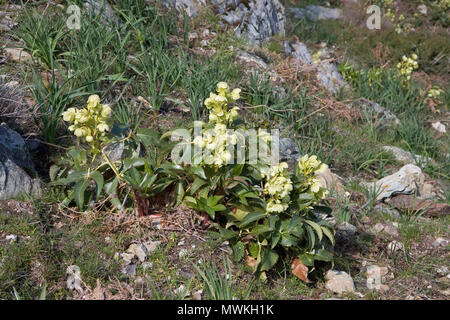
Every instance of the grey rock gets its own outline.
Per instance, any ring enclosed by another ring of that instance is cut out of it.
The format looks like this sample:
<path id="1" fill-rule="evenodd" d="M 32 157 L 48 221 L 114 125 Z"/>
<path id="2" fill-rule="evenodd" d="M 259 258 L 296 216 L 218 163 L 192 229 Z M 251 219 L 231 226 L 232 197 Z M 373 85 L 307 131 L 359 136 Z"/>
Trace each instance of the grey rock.
<path id="1" fill-rule="evenodd" d="M 31 178 L 29 173 L 34 175 L 36 172 L 32 161 L 25 143 L 21 136 L 16 132 L 10 129 L 6 124 L 2 123 L 0 126 L 0 200 L 5 200 L 15 198 L 23 194 L 38 196 L 40 195 L 40 184 L 39 180 Z"/>
<path id="2" fill-rule="evenodd" d="M 146 246 L 147 253 L 151 253 L 155 251 L 159 246 L 161 243 L 161 241 L 151 241 L 144 243 L 145 248 Z"/>
<path id="3" fill-rule="evenodd" d="M 342 10 L 338 8 L 329 8 L 321 6 L 314 5 L 310 5 L 304 8 L 296 8 L 292 7 L 288 10 L 293 13 L 294 17 L 298 19 L 303 19 L 307 18 L 313 21 L 323 20 L 327 20 L 331 19 L 334 20 L 342 18 L 343 16 Z"/>
<path id="4" fill-rule="evenodd" d="M 131 264 L 129 264 L 123 267 L 121 271 L 123 273 L 121 274 L 126 274 L 131 276 L 134 277 L 136 276 L 136 271 L 137 265 L 133 263 Z"/>
<path id="5" fill-rule="evenodd" d="M 436 248 L 441 247 L 446 247 L 449 243 L 450 242 L 446 239 L 439 237 L 440 238 L 435 238 L 437 239 L 433 242 L 432 246 Z"/>
<path id="6" fill-rule="evenodd" d="M 182 13 L 186 13 L 188 17 L 193 17 L 197 15 L 199 7 L 203 6 L 205 8 L 206 4 L 205 0 L 162 0 L 163 4 L 164 4 L 168 7 L 176 10 L 177 12 Z"/>
<path id="7" fill-rule="evenodd" d="M 360 98 L 354 102 L 355 105 L 373 117 L 385 124 L 392 124 L 392 123 L 396 125 L 400 124 L 400 121 L 395 114 L 394 114 L 387 109 L 381 106 L 377 103 L 364 98 Z"/>
<path id="8" fill-rule="evenodd" d="M 403 166 L 399 171 L 391 175 L 385 177 L 377 181 L 374 187 L 373 183 L 365 183 L 366 186 L 370 188 L 375 188 L 379 193 L 376 199 L 379 200 L 383 200 L 391 197 L 398 194 L 412 194 L 422 186 L 425 178 L 420 168 L 412 164 L 408 164 Z"/>
<path id="9" fill-rule="evenodd" d="M 279 144 L 280 160 L 283 161 L 298 161 L 298 160 L 301 156 L 298 148 L 297 145 L 293 139 L 289 138 L 280 138 L 279 140 Z"/>
<path id="10" fill-rule="evenodd" d="M 334 64 L 328 61 L 321 61 L 317 67 L 317 78 L 320 84 L 332 94 L 337 94 L 341 90 L 347 86 L 342 76 L 339 72 Z"/>
<path id="11" fill-rule="evenodd" d="M 1 12 L 0 10 L 0 32 L 4 32 L 11 31 L 16 25 L 17 27 L 17 22 L 11 19 L 8 12 Z"/>
<path id="12" fill-rule="evenodd" d="M 289 54 L 302 65 L 304 65 L 311 64 L 313 61 L 312 57 L 307 47 L 304 43 L 298 41 L 294 41 L 289 44 L 289 43 L 285 42 L 285 53 L 288 57 Z"/>
<path id="13" fill-rule="evenodd" d="M 336 231 L 346 236 L 352 236 L 356 235 L 357 231 L 357 228 L 353 225 L 347 222 L 346 222 L 339 224 Z"/>
<path id="14" fill-rule="evenodd" d="M 235 26 L 236 35 L 245 39 L 254 44 L 259 44 L 266 41 L 271 37 L 275 35 L 285 36 L 285 13 L 284 6 L 277 0 L 252 0 L 248 1 L 232 0 L 227 0 L 223 1 L 211 1 L 217 4 L 217 11 L 226 23 Z"/>
<path id="15" fill-rule="evenodd" d="M 113 24 L 118 24 L 119 20 L 115 14 L 115 12 L 107 0 L 86 0 L 85 3 L 86 7 L 89 9 L 90 13 L 96 15 L 100 15 L 102 23 Z"/>
<path id="16" fill-rule="evenodd" d="M 147 256 L 147 251 L 146 246 L 145 246 L 142 244 L 131 244 L 127 250 L 127 253 L 132 254 L 137 257 L 140 262 L 144 262 L 146 260 Z"/>
<path id="17" fill-rule="evenodd" d="M 390 254 L 390 255 L 396 252 L 396 251 L 400 251 L 403 250 L 404 247 L 403 244 L 395 240 L 389 243 L 387 247 L 388 254 Z"/>
<path id="18" fill-rule="evenodd" d="M 398 237 L 399 236 L 398 227 L 394 224 L 389 222 L 384 225 L 384 227 L 383 231 L 388 234 L 394 237 Z"/>
<path id="19" fill-rule="evenodd" d="M 285 52 L 289 52 L 292 58 L 294 58 L 294 63 L 298 63 L 298 66 L 305 67 L 316 71 L 316 77 L 320 85 L 327 90 L 332 94 L 336 94 L 337 93 L 348 86 L 334 64 L 326 60 L 322 61 L 318 63 L 313 63 L 313 59 L 306 45 L 298 41 L 294 41 L 289 44 L 290 48 L 285 44 Z"/>
<path id="20" fill-rule="evenodd" d="M 391 152 L 396 160 L 404 164 L 414 164 L 419 165 L 423 167 L 432 159 L 422 156 L 413 154 L 398 147 L 392 146 L 384 146 L 380 148 L 385 151 Z"/>
<path id="21" fill-rule="evenodd" d="M 25 142 L 21 136 L 16 132 L 8 127 L 4 122 L 0 126 L 0 152 L 4 153 L 14 162 L 19 166 L 23 168 L 32 172 L 36 172 L 32 161 Z"/>
<path id="22" fill-rule="evenodd" d="M 242 37 L 254 44 L 259 44 L 268 40 L 271 36 L 278 35 L 285 35 L 285 13 L 284 6 L 277 0 L 252 0 L 248 1 L 234 0 L 211 0 L 207 2 L 211 7 L 222 19 L 226 23 L 233 26 L 238 37 Z M 181 13 L 185 12 L 188 16 L 192 17 L 197 15 L 200 8 L 207 5 L 205 0 L 164 0 L 162 1 L 167 7 L 172 8 Z"/>
<path id="23" fill-rule="evenodd" d="M 355 288 L 353 280 L 346 272 L 333 270 L 329 270 L 326 274 L 325 277 L 327 280 L 325 285 L 327 289 L 335 293 L 340 294 L 347 292 L 354 292 Z"/>
<path id="24" fill-rule="evenodd" d="M 242 50 L 238 50 L 236 54 L 236 58 L 249 65 L 253 67 L 257 68 L 261 70 L 265 70 L 269 69 L 269 67 L 267 63 L 260 57 L 256 55 Z"/>
<path id="25" fill-rule="evenodd" d="M 378 233 L 384 230 L 384 225 L 380 223 L 378 223 L 371 229 L 375 232 Z"/>
<path id="26" fill-rule="evenodd" d="M 382 214 L 386 214 L 392 217 L 393 218 L 398 219 L 402 218 L 400 214 L 396 209 L 390 208 L 385 205 L 377 204 L 373 209 L 374 211 Z"/>

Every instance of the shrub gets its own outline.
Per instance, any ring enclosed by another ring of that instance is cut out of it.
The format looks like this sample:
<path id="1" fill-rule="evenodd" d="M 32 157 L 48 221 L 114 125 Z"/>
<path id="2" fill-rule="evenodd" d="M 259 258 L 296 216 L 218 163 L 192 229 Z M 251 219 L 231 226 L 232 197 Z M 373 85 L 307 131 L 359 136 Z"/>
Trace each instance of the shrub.
<path id="1" fill-rule="evenodd" d="M 240 261 L 246 256 L 247 263 L 256 272 L 262 276 L 275 265 L 281 256 L 285 259 L 299 258 L 307 266 L 313 267 L 316 261 L 330 262 L 333 258 L 329 250 L 334 243 L 332 228 L 318 213 L 330 213 L 330 208 L 319 205 L 327 193 L 316 177 L 317 172 L 328 168 L 314 156 L 304 155 L 295 165 L 292 172 L 288 171 L 287 163 L 272 163 L 263 158 L 255 162 L 247 160 L 240 164 L 236 156 L 226 147 L 230 145 L 245 148 L 245 153 L 249 152 L 249 144 L 240 145 L 236 142 L 247 139 L 239 130 L 245 129 L 237 118 L 239 108 L 234 104 L 240 97 L 240 89 L 231 90 L 227 83 L 221 82 L 217 85 L 217 93 L 211 93 L 204 103 L 209 112 L 209 120 L 202 131 L 202 135 L 180 143 L 185 147 L 201 147 L 210 154 L 205 157 L 198 157 L 204 153 L 194 153 L 192 159 L 180 163 L 172 156 L 171 161 L 162 162 L 163 157 L 151 159 L 134 155 L 112 162 L 105 151 L 115 138 L 109 131 L 109 106 L 101 105 L 98 96 L 90 96 L 87 108 L 79 110 L 70 109 L 64 113 L 64 119 L 73 125 L 68 129 L 81 139 L 80 148 L 73 148 L 69 153 L 72 157 L 73 168 L 64 170 L 56 184 L 74 186 L 71 194 L 80 208 L 84 206 L 84 196 L 92 179 L 96 187 L 95 199 L 99 199 L 103 189 L 118 208 L 131 195 L 140 214 L 145 214 L 148 209 L 148 200 L 164 190 L 173 189 L 175 206 L 184 203 L 197 211 L 207 213 L 218 231 L 210 233 L 220 241 L 229 240 L 232 246 L 235 260 Z M 157 144 L 172 133 L 165 133 L 160 139 L 146 129 L 139 129 L 136 133 L 130 132 L 119 141 L 146 145 Z M 259 148 L 269 150 L 274 142 L 271 136 L 263 130 L 258 130 Z M 165 144 L 170 151 L 175 144 Z M 98 155 L 102 161 L 95 162 Z M 87 143 L 89 147 L 81 149 Z"/>

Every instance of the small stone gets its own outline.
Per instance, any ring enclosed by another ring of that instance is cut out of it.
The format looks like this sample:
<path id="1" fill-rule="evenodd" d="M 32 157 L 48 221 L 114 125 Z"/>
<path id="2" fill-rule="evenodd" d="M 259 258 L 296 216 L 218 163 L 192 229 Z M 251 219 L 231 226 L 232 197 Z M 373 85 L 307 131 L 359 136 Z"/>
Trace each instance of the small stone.
<path id="1" fill-rule="evenodd" d="M 131 244 L 129 248 L 127 250 L 128 253 L 133 254 L 138 258 L 140 262 L 144 262 L 147 256 L 146 253 L 147 250 L 145 246 L 141 244 Z"/>
<path id="2" fill-rule="evenodd" d="M 142 265 L 142 266 L 144 273 L 147 269 L 150 270 L 153 268 L 153 264 L 150 262 L 144 262 Z"/>
<path id="3" fill-rule="evenodd" d="M 127 264 L 131 263 L 132 259 L 136 256 L 135 255 L 134 253 L 124 253 L 120 254 L 120 255 Z"/>
<path id="4" fill-rule="evenodd" d="M 446 247 L 448 244 L 448 240 L 447 240 L 443 238 L 439 237 L 440 238 L 435 238 L 437 239 L 433 242 L 432 246 L 436 248 L 441 247 Z"/>
<path id="5" fill-rule="evenodd" d="M 384 227 L 384 225 L 380 223 L 378 223 L 373 227 L 373 231 L 377 232 L 375 233 L 381 233 L 379 232 L 383 231 Z"/>
<path id="6" fill-rule="evenodd" d="M 361 218 L 361 222 L 364 224 L 371 224 L 372 222 L 372 220 L 367 216 L 365 216 Z"/>
<path id="7" fill-rule="evenodd" d="M 144 284 L 144 281 L 142 277 L 137 277 L 135 280 L 135 284 L 139 291 L 143 286 Z"/>
<path id="8" fill-rule="evenodd" d="M 136 271 L 137 265 L 133 263 L 131 264 L 129 264 L 123 267 L 121 272 L 123 273 L 121 274 L 126 274 L 132 276 L 132 277 L 136 276 Z"/>
<path id="9" fill-rule="evenodd" d="M 439 121 L 432 123 L 432 128 L 441 133 L 446 133 L 446 128 L 444 124 L 443 124 Z"/>
<path id="10" fill-rule="evenodd" d="M 179 296 L 180 295 L 187 289 L 185 287 L 182 283 L 182 285 L 173 291 L 175 295 Z"/>
<path id="11" fill-rule="evenodd" d="M 199 290 L 195 292 L 194 292 L 192 296 L 193 300 L 202 300 L 202 296 L 203 290 Z"/>
<path id="12" fill-rule="evenodd" d="M 341 294 L 347 292 L 354 292 L 355 290 L 353 279 L 346 272 L 334 270 L 329 270 L 325 276 L 327 280 L 325 285 L 327 289 L 335 293 Z"/>
<path id="13" fill-rule="evenodd" d="M 380 267 L 376 265 L 371 265 L 366 268 L 366 271 L 367 279 L 366 284 L 368 289 L 380 291 L 386 291 L 390 289 L 387 285 L 383 285 L 382 282 L 383 277 L 388 274 L 388 268 L 386 267 Z"/>
<path id="14" fill-rule="evenodd" d="M 398 237 L 399 235 L 397 227 L 392 223 L 388 223 L 386 224 L 385 225 L 383 231 L 388 234 L 394 237 Z"/>
<path id="15" fill-rule="evenodd" d="M 443 266 L 437 269 L 437 273 L 441 275 L 448 274 L 449 270 L 449 268 L 445 266 Z"/>
<path id="16" fill-rule="evenodd" d="M 344 222 L 337 227 L 337 231 L 344 234 L 348 236 L 354 236 L 357 232 L 357 228 L 353 225 L 347 222 Z"/>
<path id="17" fill-rule="evenodd" d="M 427 14 L 427 6 L 423 4 L 420 4 L 417 8 L 418 10 L 421 14 L 426 16 Z"/>
<path id="18" fill-rule="evenodd" d="M 188 251 L 187 249 L 181 249 L 179 253 L 179 258 L 181 259 L 185 257 L 186 255 L 187 257 Z"/>
<path id="19" fill-rule="evenodd" d="M 447 289 L 439 292 L 443 293 L 442 294 L 446 296 L 450 296 L 450 288 Z"/>
<path id="20" fill-rule="evenodd" d="M 389 243 L 387 247 L 388 251 L 388 252 L 390 255 L 396 252 L 396 251 L 403 250 L 403 244 L 399 242 L 394 240 Z"/>
<path id="21" fill-rule="evenodd" d="M 161 243 L 161 241 L 150 241 L 145 243 L 144 244 L 145 248 L 146 246 L 147 253 L 151 253 L 155 251 Z"/>
<path id="22" fill-rule="evenodd" d="M 12 242 L 10 243 L 17 242 L 17 240 L 18 236 L 13 234 L 9 235 L 7 235 L 5 239 L 8 241 Z"/>
<path id="23" fill-rule="evenodd" d="M 17 62 L 30 62 L 32 61 L 32 57 L 29 53 L 25 51 L 21 48 L 4 48 L 3 50 L 6 55 L 10 57 L 12 61 Z"/>

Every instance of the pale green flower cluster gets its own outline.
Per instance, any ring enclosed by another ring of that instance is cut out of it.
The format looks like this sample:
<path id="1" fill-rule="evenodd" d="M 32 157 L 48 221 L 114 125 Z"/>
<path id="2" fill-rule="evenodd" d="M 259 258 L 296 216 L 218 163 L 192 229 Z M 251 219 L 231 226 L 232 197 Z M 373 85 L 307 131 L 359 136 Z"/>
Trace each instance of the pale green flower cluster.
<path id="1" fill-rule="evenodd" d="M 433 87 L 428 91 L 427 96 L 430 98 L 436 99 L 437 98 L 442 94 L 445 92 L 441 89 L 437 87 Z"/>
<path id="2" fill-rule="evenodd" d="M 418 57 L 416 54 L 412 54 L 411 57 L 403 56 L 401 62 L 397 63 L 397 68 L 398 72 L 403 79 L 403 80 L 404 85 L 408 85 L 407 84 L 411 78 L 411 73 L 412 75 L 413 70 L 418 69 L 418 63 L 417 61 Z"/>
<path id="3" fill-rule="evenodd" d="M 205 105 L 209 111 L 209 122 L 228 124 L 230 123 L 237 117 L 239 108 L 235 107 L 229 109 L 230 105 L 240 98 L 241 89 L 237 88 L 231 91 L 227 83 L 225 82 L 218 82 L 216 90 L 218 94 L 210 93 L 210 97 L 205 100 Z"/>
<path id="4" fill-rule="evenodd" d="M 440 8 L 445 10 L 450 9 L 450 0 L 441 0 L 438 5 Z"/>
<path id="5" fill-rule="evenodd" d="M 289 195 L 293 188 L 292 182 L 288 175 L 287 167 L 288 168 L 287 163 L 283 162 L 279 164 L 266 169 L 261 172 L 262 176 L 266 178 L 266 183 L 264 184 L 263 193 L 270 196 L 270 197 L 267 203 L 267 212 L 277 212 L 279 213 L 285 211 L 288 207 Z"/>
<path id="6" fill-rule="evenodd" d="M 221 167 L 227 164 L 231 159 L 231 153 L 227 151 L 227 144 L 236 145 L 237 141 L 237 135 L 234 133 L 230 134 L 225 124 L 220 123 L 216 123 L 213 129 L 207 130 L 200 136 L 195 137 L 193 143 L 197 146 L 201 148 L 205 148 L 211 153 L 204 158 L 204 163 L 214 165 L 218 167 Z"/>
<path id="7" fill-rule="evenodd" d="M 309 189 L 318 199 L 322 199 L 326 196 L 327 192 L 323 187 L 315 175 L 319 172 L 325 171 L 329 167 L 316 158 L 318 157 L 314 155 L 310 156 L 307 154 L 299 159 L 298 166 L 299 172 L 304 175 L 305 181 L 305 185 L 309 187 Z"/>
<path id="8" fill-rule="evenodd" d="M 98 95 L 91 95 L 88 99 L 86 108 L 78 109 L 74 108 L 70 108 L 62 114 L 64 121 L 71 123 L 69 130 L 74 133 L 74 135 L 80 138 L 84 138 L 87 143 L 95 143 L 99 140 L 103 140 L 110 128 L 107 121 L 112 111 L 109 105 L 103 104 L 100 103 L 100 99 Z"/>
<path id="9" fill-rule="evenodd" d="M 386 13 L 385 14 L 386 18 L 387 16 L 391 22 L 395 22 L 396 17 L 394 13 L 393 13 L 391 9 L 387 9 Z"/>

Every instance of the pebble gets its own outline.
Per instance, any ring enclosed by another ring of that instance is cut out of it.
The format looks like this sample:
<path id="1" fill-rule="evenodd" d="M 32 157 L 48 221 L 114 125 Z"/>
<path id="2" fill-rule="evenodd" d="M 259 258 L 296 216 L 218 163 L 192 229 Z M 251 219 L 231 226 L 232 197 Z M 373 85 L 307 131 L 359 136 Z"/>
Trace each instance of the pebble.
<path id="1" fill-rule="evenodd" d="M 437 239 L 433 242 L 432 246 L 436 248 L 439 247 L 446 247 L 448 244 L 448 240 L 447 240 L 443 238 L 439 237 L 440 238 L 435 238 Z"/>
<path id="2" fill-rule="evenodd" d="M 346 292 L 354 292 L 355 288 L 353 280 L 346 272 L 334 270 L 329 270 L 325 276 L 327 280 L 325 285 L 327 289 L 336 293 L 340 294 Z"/>
<path id="3" fill-rule="evenodd" d="M 394 240 L 389 243 L 387 247 L 389 255 L 397 251 L 402 250 L 404 249 L 403 244 L 399 242 Z"/>

